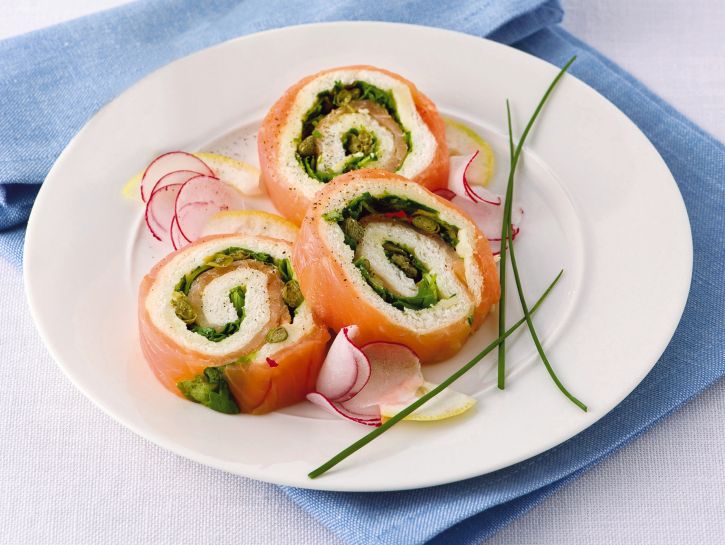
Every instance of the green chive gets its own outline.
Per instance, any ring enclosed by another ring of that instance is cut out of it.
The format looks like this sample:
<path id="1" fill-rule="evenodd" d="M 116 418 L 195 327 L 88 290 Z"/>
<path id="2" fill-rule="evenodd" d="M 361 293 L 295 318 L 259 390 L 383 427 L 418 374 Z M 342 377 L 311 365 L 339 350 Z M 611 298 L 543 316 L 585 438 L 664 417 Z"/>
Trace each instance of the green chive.
<path id="1" fill-rule="evenodd" d="M 559 81 L 577 57 L 573 56 L 564 66 L 557 75 L 547 89 L 528 122 L 514 152 L 512 139 L 510 108 L 507 100 L 507 116 L 509 128 L 509 144 L 511 157 L 510 170 L 508 178 L 501 233 L 500 268 L 499 336 L 505 329 L 505 320 L 506 274 L 507 248 L 510 235 L 510 230 L 512 206 L 514 172 L 525 141 L 534 123 L 548 98 Z M 498 389 L 505 389 L 505 341 L 499 345 L 498 354 Z"/>
<path id="2" fill-rule="evenodd" d="M 464 366 L 450 376 L 439 385 L 412 403 L 378 427 L 354 443 L 308 474 L 309 478 L 315 478 L 321 475 L 366 445 L 437 395 L 456 381 L 471 369 L 506 338 L 525 322 L 525 318 L 522 318 L 513 325 Z M 564 271 L 560 272 L 540 297 L 531 309 L 530 314 L 534 314 L 560 279 Z"/>
<path id="3" fill-rule="evenodd" d="M 511 229 L 506 230 L 507 234 L 508 250 L 510 253 L 512 269 L 520 302 L 528 328 L 539 355 L 553 381 L 562 393 L 579 408 L 586 412 L 588 407 L 568 391 L 559 379 L 553 369 L 544 351 L 533 323 L 523 291 L 520 275 L 517 265 Z M 510 108 L 507 100 L 507 112 L 509 121 L 508 125 L 510 157 L 511 163 L 510 172 L 511 180 L 513 179 L 518 159 L 514 154 L 513 145 L 513 135 L 510 120 Z M 510 197 L 513 198 L 513 190 Z"/>

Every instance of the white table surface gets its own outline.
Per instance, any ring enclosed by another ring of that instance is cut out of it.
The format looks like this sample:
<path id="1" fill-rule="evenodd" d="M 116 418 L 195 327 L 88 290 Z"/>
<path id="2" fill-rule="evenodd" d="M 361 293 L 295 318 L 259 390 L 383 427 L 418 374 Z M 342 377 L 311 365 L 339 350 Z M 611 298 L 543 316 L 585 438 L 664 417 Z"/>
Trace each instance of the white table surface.
<path id="1" fill-rule="evenodd" d="M 336 544 L 341 542 L 273 486 L 225 474 L 185 460 L 156 447 L 118 425 L 77 392 L 56 367 L 38 339 L 26 307 L 21 276 L 15 268 L 0 260 L 0 378 L 3 386 L 0 407 L 0 543 L 73 544 L 149 543 L 160 544 Z M 501 531 L 487 544 L 723 544 L 725 538 L 725 384 L 723 380 L 675 414 Z M 725 3 L 721 0 L 563 0 L 567 15 L 563 26 L 616 61 L 710 133 L 725 141 Z M 0 39 L 123 3 L 117 0 L 0 0 Z M 7 350 L 6 335 L 19 336 L 25 348 L 20 352 Z"/>

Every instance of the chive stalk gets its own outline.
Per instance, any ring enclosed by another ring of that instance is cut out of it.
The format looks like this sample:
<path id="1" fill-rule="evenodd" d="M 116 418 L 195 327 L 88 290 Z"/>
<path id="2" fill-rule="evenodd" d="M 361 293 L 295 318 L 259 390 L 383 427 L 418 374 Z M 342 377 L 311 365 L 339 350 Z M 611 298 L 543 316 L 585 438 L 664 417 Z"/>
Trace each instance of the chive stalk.
<path id="1" fill-rule="evenodd" d="M 521 306 L 524 313 L 524 318 L 538 353 L 546 369 L 553 381 L 561 392 L 578 407 L 586 413 L 588 409 L 587 406 L 569 392 L 557 376 L 545 353 L 533 323 L 524 294 L 516 259 L 512 233 L 510 227 L 507 231 L 507 239 L 515 282 Z M 510 162 L 510 179 L 513 180 L 517 163 L 517 158 L 514 154 L 512 125 L 511 127 L 510 107 L 507 99 L 506 103 L 507 109 Z M 513 190 L 510 197 L 513 198 Z"/>
<path id="2" fill-rule="evenodd" d="M 439 385 L 410 404 L 381 425 L 370 432 L 309 473 L 308 477 L 313 479 L 323 474 L 369 443 L 399 422 L 454 383 L 477 364 L 506 338 L 525 322 L 526 318 L 521 318 L 465 365 L 451 375 Z M 529 311 L 529 315 L 534 314 L 548 296 L 563 274 L 563 269 L 543 293 Z"/>
<path id="3" fill-rule="evenodd" d="M 510 172 L 508 177 L 501 233 L 500 268 L 499 337 L 506 329 L 505 321 L 506 313 L 505 303 L 506 291 L 506 275 L 507 249 L 510 244 L 511 234 L 511 218 L 513 195 L 514 176 L 515 168 L 519 158 L 525 141 L 536 120 L 556 85 L 575 60 L 577 56 L 573 56 L 564 66 L 550 84 L 537 106 L 527 124 L 514 151 L 511 127 L 510 108 L 507 100 L 507 115 L 509 127 L 509 144 L 511 152 Z M 503 339 L 498 348 L 498 377 L 497 384 L 499 389 L 505 389 L 505 342 Z"/>

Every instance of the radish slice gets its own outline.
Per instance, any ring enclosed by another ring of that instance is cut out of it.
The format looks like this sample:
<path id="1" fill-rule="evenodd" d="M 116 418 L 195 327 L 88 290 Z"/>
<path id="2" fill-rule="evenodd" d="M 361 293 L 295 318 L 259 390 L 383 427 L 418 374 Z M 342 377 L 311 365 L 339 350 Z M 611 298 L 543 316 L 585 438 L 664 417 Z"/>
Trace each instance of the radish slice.
<path id="1" fill-rule="evenodd" d="M 159 188 L 151 194 L 146 207 L 145 218 L 146 223 L 151 233 L 157 240 L 164 241 L 169 240 L 170 229 L 172 221 L 175 215 L 175 205 L 178 193 L 183 184 L 172 184 Z"/>
<path id="2" fill-rule="evenodd" d="M 181 170 L 177 171 L 171 172 L 161 177 L 153 188 L 151 194 L 161 188 L 169 185 L 182 184 L 192 178 L 200 175 L 200 173 L 188 170 Z"/>
<path id="3" fill-rule="evenodd" d="M 335 402 L 318 392 L 314 392 L 307 395 L 307 399 L 316 405 L 322 408 L 331 414 L 340 417 L 353 421 L 357 423 L 372 426 L 378 426 L 382 423 L 380 417 L 372 417 L 351 412 L 346 409 L 340 404 Z"/>
<path id="4" fill-rule="evenodd" d="M 416 392 L 425 383 L 421 370 L 420 362 L 416 354 L 409 348 L 402 344 L 386 342 L 376 342 L 363 345 L 362 350 L 370 362 L 371 370 L 370 378 L 364 388 L 351 399 L 342 404 L 347 410 L 360 414 L 369 414 L 372 408 L 375 414 L 379 415 L 379 405 L 389 405 L 404 404 L 416 398 Z"/>
<path id="5" fill-rule="evenodd" d="M 175 207 L 178 226 L 182 236 L 191 242 L 199 238 L 205 225 L 211 216 L 221 211 L 230 210 L 242 210 L 245 206 L 243 195 L 235 189 L 223 183 L 217 178 L 205 175 L 199 175 L 184 183 L 178 193 Z"/>
<path id="6" fill-rule="evenodd" d="M 475 188 L 468 183 L 467 172 L 478 152 L 478 151 L 466 156 L 454 156 L 450 158 L 450 170 L 448 190 L 455 195 L 449 200 L 469 214 L 484 234 L 491 245 L 494 256 L 500 253 L 501 227 L 503 220 L 504 209 L 502 197 L 481 186 Z M 520 231 L 520 223 L 523 217 L 523 209 L 517 206 L 512 209 L 512 239 L 516 238 Z"/>
<path id="7" fill-rule="evenodd" d="M 491 206 L 479 203 L 475 203 L 466 198 L 457 196 L 451 201 L 465 212 L 468 213 L 487 238 L 490 244 L 494 255 L 500 252 L 501 232 L 504 210 L 504 206 Z M 520 231 L 520 226 L 524 213 L 522 208 L 515 206 L 512 210 L 511 222 L 512 226 L 512 238 L 515 240 Z"/>
<path id="8" fill-rule="evenodd" d="M 369 360 L 360 349 L 352 340 L 358 331 L 358 326 L 352 325 L 342 329 L 333 342 L 329 350 L 318 377 L 316 388 L 318 392 L 326 397 L 336 401 L 344 401 L 354 396 L 364 387 L 368 380 L 371 372 Z"/>
<path id="9" fill-rule="evenodd" d="M 450 161 L 449 178 L 448 189 L 457 195 L 462 197 L 466 197 L 475 203 L 480 202 L 492 205 L 499 206 L 502 204 L 502 197 L 481 186 L 473 187 L 469 182 L 466 174 L 471 165 L 479 152 L 477 151 L 465 156 L 451 156 Z"/>
<path id="10" fill-rule="evenodd" d="M 181 151 L 174 151 L 160 155 L 151 162 L 144 172 L 140 185 L 141 197 L 144 202 L 149 198 L 156 183 L 164 176 L 169 173 L 182 170 L 189 170 L 200 174 L 212 176 L 213 172 L 205 162 L 189 153 Z"/>
<path id="11" fill-rule="evenodd" d="M 437 386 L 424 381 L 418 356 L 407 346 L 392 342 L 374 342 L 358 347 L 352 340 L 358 330 L 357 326 L 347 326 L 338 333 L 323 364 L 317 383 L 318 390 L 307 395 L 308 400 L 335 416 L 366 425 L 377 426 L 432 389 Z M 438 420 L 461 414 L 476 404 L 474 398 L 445 389 L 439 401 L 426 404 L 405 418 L 412 420 Z M 367 363 L 368 375 L 363 383 L 358 372 L 366 367 L 358 364 L 362 361 Z"/>
<path id="12" fill-rule="evenodd" d="M 170 237 L 174 250 L 177 250 L 187 245 L 190 241 L 186 240 L 181 233 L 179 229 L 177 219 L 175 215 L 171 222 L 170 233 Z"/>

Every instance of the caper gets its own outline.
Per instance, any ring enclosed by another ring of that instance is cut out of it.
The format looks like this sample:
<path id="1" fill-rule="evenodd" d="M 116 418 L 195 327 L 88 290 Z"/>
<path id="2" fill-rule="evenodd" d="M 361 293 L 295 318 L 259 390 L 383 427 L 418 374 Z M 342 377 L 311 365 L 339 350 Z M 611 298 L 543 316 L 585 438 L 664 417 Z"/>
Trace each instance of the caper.
<path id="1" fill-rule="evenodd" d="M 433 219 L 427 216 L 423 215 L 415 214 L 412 218 L 412 223 L 415 227 L 428 234 L 433 234 L 437 233 L 440 229 L 440 224 Z"/>
<path id="2" fill-rule="evenodd" d="M 375 139 L 372 133 L 364 129 L 361 129 L 356 132 L 350 132 L 347 136 L 345 148 L 349 154 L 362 153 L 365 155 L 370 155 L 374 150 Z"/>
<path id="3" fill-rule="evenodd" d="M 308 156 L 312 156 L 317 154 L 317 141 L 314 135 L 309 135 L 299 143 L 297 150 L 300 156 L 304 157 Z"/>
<path id="4" fill-rule="evenodd" d="M 417 270 L 404 255 L 398 254 L 393 254 L 390 258 L 391 262 L 395 265 L 409 278 L 414 279 L 419 275 Z"/>
<path id="5" fill-rule="evenodd" d="M 283 341 L 288 338 L 288 332 L 284 327 L 280 326 L 269 331 L 266 336 L 266 342 L 271 343 L 278 343 Z"/>
<path id="6" fill-rule="evenodd" d="M 186 296 L 182 292 L 174 291 L 171 300 L 172 307 L 173 307 L 178 318 L 187 324 L 191 324 L 195 322 L 197 318 L 197 314 L 188 300 Z"/>
<path id="7" fill-rule="evenodd" d="M 228 255 L 224 253 L 216 253 L 205 259 L 205 263 L 210 266 L 215 267 L 228 267 L 233 263 L 234 259 L 231 255 Z"/>
<path id="8" fill-rule="evenodd" d="M 302 304 L 304 300 L 304 298 L 297 280 L 290 280 L 283 286 L 281 294 L 284 301 L 287 306 L 292 308 L 296 308 Z"/>
<path id="9" fill-rule="evenodd" d="M 358 243 L 363 239 L 365 230 L 363 226 L 356 220 L 354 218 L 348 217 L 343 220 L 342 228 L 347 237 Z"/>

